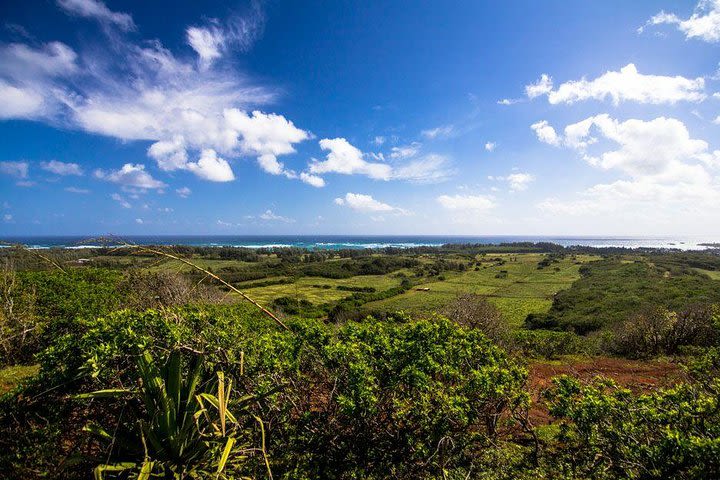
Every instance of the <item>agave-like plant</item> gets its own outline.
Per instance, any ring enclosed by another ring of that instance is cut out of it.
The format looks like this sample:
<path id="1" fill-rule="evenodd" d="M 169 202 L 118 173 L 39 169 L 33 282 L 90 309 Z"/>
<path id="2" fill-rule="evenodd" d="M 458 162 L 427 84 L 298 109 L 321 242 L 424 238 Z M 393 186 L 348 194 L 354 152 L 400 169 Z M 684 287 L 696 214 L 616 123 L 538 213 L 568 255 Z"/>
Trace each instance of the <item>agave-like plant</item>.
<path id="1" fill-rule="evenodd" d="M 95 479 L 100 480 L 109 476 L 135 474 L 138 479 L 161 478 L 172 479 L 222 477 L 230 464 L 237 466 L 245 460 L 249 452 L 260 452 L 264 458 L 269 477 L 272 478 L 264 446 L 265 441 L 263 423 L 259 417 L 252 416 L 260 425 L 262 436 L 262 447 L 252 448 L 247 440 L 249 436 L 235 414 L 248 414 L 248 405 L 257 398 L 249 394 L 231 402 L 235 415 L 230 410 L 232 383 L 221 371 L 209 379 L 201 355 L 194 353 L 187 363 L 187 374 L 183 376 L 183 355 L 177 349 L 171 353 L 163 366 L 159 367 L 149 352 L 142 353 L 137 362 L 138 389 L 108 389 L 77 395 L 81 399 L 114 398 L 127 398 L 137 411 L 138 425 L 129 432 L 116 432 L 112 435 L 95 423 L 84 427 L 87 431 L 126 446 L 137 452 L 134 460 L 100 464 L 95 470 Z"/>

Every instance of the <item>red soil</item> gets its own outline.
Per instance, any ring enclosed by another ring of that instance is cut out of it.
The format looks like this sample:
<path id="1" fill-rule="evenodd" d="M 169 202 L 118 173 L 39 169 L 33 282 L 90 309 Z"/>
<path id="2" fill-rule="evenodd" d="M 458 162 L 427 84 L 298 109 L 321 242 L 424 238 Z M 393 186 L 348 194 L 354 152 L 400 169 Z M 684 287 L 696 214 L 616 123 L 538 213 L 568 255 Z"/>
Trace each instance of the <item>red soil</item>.
<path id="1" fill-rule="evenodd" d="M 678 365 L 668 361 L 642 361 L 603 357 L 597 357 L 592 359 L 571 361 L 566 363 L 534 362 L 529 367 L 529 386 L 533 399 L 533 406 L 530 413 L 530 418 L 533 424 L 537 425 L 550 423 L 552 419 L 541 397 L 542 391 L 552 386 L 551 378 L 565 374 L 575 377 L 583 381 L 589 381 L 599 375 L 610 378 L 620 385 L 638 393 L 644 393 L 659 388 L 673 385 L 682 379 L 683 374 Z"/>

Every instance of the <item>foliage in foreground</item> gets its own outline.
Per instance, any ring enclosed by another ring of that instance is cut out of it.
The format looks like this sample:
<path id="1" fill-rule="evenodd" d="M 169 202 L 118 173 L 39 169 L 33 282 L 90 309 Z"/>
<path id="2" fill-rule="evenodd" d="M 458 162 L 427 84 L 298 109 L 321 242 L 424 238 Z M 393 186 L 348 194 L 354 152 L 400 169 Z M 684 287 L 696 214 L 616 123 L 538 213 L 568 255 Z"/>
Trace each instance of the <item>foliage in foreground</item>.
<path id="1" fill-rule="evenodd" d="M 466 330 L 443 318 L 413 322 L 401 315 L 382 323 L 370 319 L 337 327 L 310 320 L 290 321 L 292 332 L 282 332 L 244 307 L 214 307 L 141 312 L 120 311 L 97 319 L 77 319 L 71 333 L 58 337 L 39 357 L 42 366 L 38 377 L 14 395 L 4 396 L 0 410 L 0 470 L 16 478 L 36 478 L 40 472 L 57 472 L 63 479 L 83 476 L 100 457 L 104 465 L 141 458 L 117 447 L 111 448 L 112 440 L 82 431 L 83 425 L 98 424 L 110 433 L 122 418 L 119 430 L 129 435 L 136 421 L 155 418 L 147 401 L 129 410 L 124 399 L 81 401 L 71 398 L 80 393 L 102 389 L 124 389 L 138 380 L 149 367 L 138 368 L 137 356 L 148 354 L 164 364 L 167 352 L 177 348 L 202 352 L 210 369 L 223 371 L 238 389 L 256 398 L 247 412 L 264 419 L 268 435 L 267 451 L 275 478 L 429 478 L 472 463 L 472 452 L 489 447 L 513 412 L 526 408 L 528 398 L 523 388 L 528 373 L 478 331 Z M 237 473 L 259 478 L 266 476 L 264 462 L 249 462 Z"/>
<path id="2" fill-rule="evenodd" d="M 717 375 L 720 364 L 718 350 L 714 348 L 700 360 L 705 363 L 714 363 L 715 372 L 705 370 L 702 381 L 681 384 L 649 394 L 636 395 L 609 380 L 599 378 L 588 385 L 582 385 L 578 380 L 565 376 L 555 379 L 555 387 L 547 393 L 551 413 L 561 420 L 559 439 L 562 447 L 553 452 L 552 465 L 572 478 L 613 479 L 701 479 L 720 478 L 720 380 Z"/>

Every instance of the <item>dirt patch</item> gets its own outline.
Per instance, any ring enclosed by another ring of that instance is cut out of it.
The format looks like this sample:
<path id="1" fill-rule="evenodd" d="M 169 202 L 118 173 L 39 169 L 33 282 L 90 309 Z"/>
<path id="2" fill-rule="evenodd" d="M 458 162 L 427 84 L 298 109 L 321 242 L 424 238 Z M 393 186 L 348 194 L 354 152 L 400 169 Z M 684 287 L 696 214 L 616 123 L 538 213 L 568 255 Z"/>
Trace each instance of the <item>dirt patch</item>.
<path id="1" fill-rule="evenodd" d="M 529 365 L 529 387 L 533 400 L 533 406 L 530 413 L 531 420 L 536 425 L 546 424 L 553 421 L 541 398 L 542 391 L 552 386 L 552 378 L 561 375 L 569 375 L 587 383 L 598 375 L 610 378 L 623 387 L 628 388 L 638 394 L 648 392 L 658 388 L 670 386 L 677 383 L 683 379 L 683 373 L 680 367 L 676 364 L 666 360 L 654 360 L 646 361 L 604 357 L 591 358 L 593 359 L 573 360 L 566 362 L 534 362 Z"/>

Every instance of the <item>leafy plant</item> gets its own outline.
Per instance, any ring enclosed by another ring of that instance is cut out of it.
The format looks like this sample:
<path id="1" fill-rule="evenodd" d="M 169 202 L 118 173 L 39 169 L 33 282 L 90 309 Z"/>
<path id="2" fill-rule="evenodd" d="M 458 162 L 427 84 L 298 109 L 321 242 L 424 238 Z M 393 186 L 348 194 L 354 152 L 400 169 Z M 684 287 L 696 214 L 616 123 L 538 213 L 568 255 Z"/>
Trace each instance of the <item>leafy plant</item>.
<path id="1" fill-rule="evenodd" d="M 263 447 L 251 449 L 248 433 L 230 408 L 232 388 L 232 380 L 226 380 L 223 371 L 217 372 L 217 379 L 207 380 L 206 369 L 202 356 L 197 354 L 192 355 L 187 363 L 187 374 L 183 376 L 183 358 L 179 350 L 173 350 L 163 367 L 158 367 L 150 353 L 146 352 L 137 359 L 138 387 L 134 389 L 114 388 L 77 395 L 77 399 L 122 398 L 128 400 L 136 415 L 137 423 L 130 430 L 112 435 L 98 424 L 88 424 L 86 430 L 102 438 L 112 439 L 111 450 L 117 440 L 118 451 L 110 455 L 118 461 L 101 463 L 95 470 L 95 478 L 105 478 L 109 474 L 131 471 L 135 472 L 140 480 L 155 476 L 177 479 L 198 478 L 214 475 L 219 478 L 231 467 L 238 470 L 250 452 L 261 452 L 270 471 L 264 448 L 264 428 L 259 417 L 253 417 L 260 425 L 263 438 Z M 232 401 L 232 410 L 247 415 L 247 407 L 256 397 L 247 395 Z"/>

